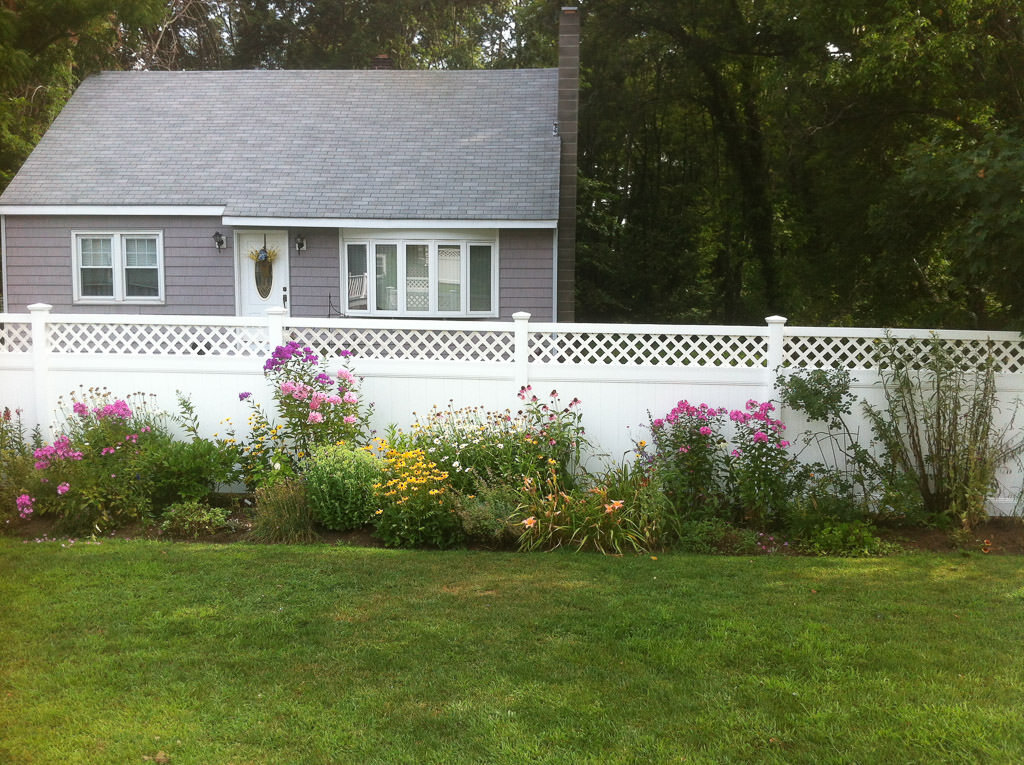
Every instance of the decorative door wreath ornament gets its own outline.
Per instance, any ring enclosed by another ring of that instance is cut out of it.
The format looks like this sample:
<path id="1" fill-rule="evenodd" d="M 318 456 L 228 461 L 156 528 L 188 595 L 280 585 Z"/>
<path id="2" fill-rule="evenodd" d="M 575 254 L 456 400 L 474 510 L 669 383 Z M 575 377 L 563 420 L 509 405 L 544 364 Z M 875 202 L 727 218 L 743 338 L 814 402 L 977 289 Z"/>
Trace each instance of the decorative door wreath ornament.
<path id="1" fill-rule="evenodd" d="M 279 253 L 276 249 L 267 247 L 266 236 L 265 234 L 263 246 L 259 250 L 253 249 L 248 253 L 248 257 L 255 262 L 272 262 L 277 258 Z"/>
<path id="2" fill-rule="evenodd" d="M 264 244 L 259 250 L 253 249 L 247 255 L 254 263 L 254 274 L 255 284 L 258 293 L 262 299 L 266 300 L 270 295 L 273 283 L 273 263 L 279 254 L 276 249 L 267 247 L 266 236 L 264 234 Z"/>

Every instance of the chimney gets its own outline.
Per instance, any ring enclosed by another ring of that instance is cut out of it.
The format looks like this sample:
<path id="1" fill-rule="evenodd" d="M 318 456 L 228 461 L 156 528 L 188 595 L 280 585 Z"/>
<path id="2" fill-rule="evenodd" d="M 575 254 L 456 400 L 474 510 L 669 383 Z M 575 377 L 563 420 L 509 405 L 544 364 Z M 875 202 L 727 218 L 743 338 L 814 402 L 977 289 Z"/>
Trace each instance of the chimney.
<path id="1" fill-rule="evenodd" d="M 376 70 L 390 70 L 394 69 L 394 63 L 389 54 L 385 53 L 382 53 L 375 56 L 371 62 L 371 69 Z"/>
<path id="2" fill-rule="evenodd" d="M 561 7 L 559 24 L 558 55 L 558 93 L 557 130 L 561 140 L 558 227 L 557 317 L 557 321 L 571 322 L 575 320 L 575 271 L 578 113 L 579 109 L 579 54 L 580 24 L 578 7 Z"/>

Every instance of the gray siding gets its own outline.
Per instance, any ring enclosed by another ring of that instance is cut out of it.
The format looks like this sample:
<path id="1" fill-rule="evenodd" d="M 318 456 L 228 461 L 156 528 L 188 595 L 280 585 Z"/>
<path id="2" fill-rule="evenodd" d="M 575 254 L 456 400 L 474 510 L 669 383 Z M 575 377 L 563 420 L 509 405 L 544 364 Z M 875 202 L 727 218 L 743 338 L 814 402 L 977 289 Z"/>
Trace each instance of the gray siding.
<path id="1" fill-rule="evenodd" d="M 8 290 L 5 307 L 12 312 L 24 312 L 30 303 L 47 302 L 59 313 L 230 315 L 235 314 L 234 267 L 231 230 L 221 225 L 218 218 L 186 217 L 103 216 L 89 217 L 63 216 L 6 216 L 7 250 L 5 254 Z M 166 304 L 160 305 L 73 305 L 73 270 L 72 232 L 85 230 L 112 231 L 163 231 Z M 211 235 L 218 230 L 225 235 L 229 245 L 218 253 Z"/>
<path id="2" fill-rule="evenodd" d="M 188 217 L 181 218 L 126 216 L 79 217 L 73 216 L 6 216 L 7 250 L 5 254 L 8 283 L 6 310 L 21 314 L 29 303 L 49 302 L 57 313 L 235 315 L 235 278 L 232 228 L 221 225 L 218 218 Z M 166 302 L 162 305 L 73 305 L 72 266 L 72 232 L 85 230 L 114 231 L 163 231 Z M 552 321 L 553 263 L 553 231 L 544 229 L 502 230 L 499 235 L 499 307 L 501 319 L 509 319 L 517 311 L 529 311 L 537 321 Z M 342 301 L 338 229 L 311 229 L 302 231 L 307 240 L 307 251 L 290 253 L 290 307 L 292 316 L 310 318 L 337 316 Z M 211 238 L 214 231 L 223 233 L 228 245 L 218 253 Z M 297 230 L 289 231 L 289 243 L 293 243 Z"/>
<path id="3" fill-rule="evenodd" d="M 297 233 L 305 234 L 308 248 L 303 252 L 291 252 L 289 262 L 291 289 L 290 307 L 292 317 L 323 318 L 337 317 L 342 304 L 338 229 L 317 229 L 303 230 L 297 229 L 289 232 L 289 241 L 293 243 Z"/>
<path id="4" fill-rule="evenodd" d="M 499 269 L 499 306 L 501 319 L 510 319 L 515 312 L 528 311 L 534 321 L 553 321 L 552 299 L 554 286 L 553 260 L 553 248 L 554 232 L 548 229 L 507 229 L 500 232 L 499 239 L 500 264 Z"/>

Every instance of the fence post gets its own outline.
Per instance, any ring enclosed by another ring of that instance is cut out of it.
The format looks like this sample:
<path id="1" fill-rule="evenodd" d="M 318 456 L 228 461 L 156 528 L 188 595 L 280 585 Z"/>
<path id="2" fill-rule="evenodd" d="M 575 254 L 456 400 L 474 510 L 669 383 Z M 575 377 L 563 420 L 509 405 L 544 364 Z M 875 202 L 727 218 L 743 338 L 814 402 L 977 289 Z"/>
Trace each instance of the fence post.
<path id="1" fill-rule="evenodd" d="M 35 303 L 29 305 L 32 345 L 33 397 L 36 419 L 42 433 L 48 434 L 52 425 L 50 409 L 49 348 L 47 334 L 47 321 L 53 306 L 45 303 Z"/>
<path id="2" fill-rule="evenodd" d="M 273 352 L 275 348 L 284 344 L 284 318 L 287 313 L 287 309 L 279 306 L 266 309 L 267 321 L 268 355 Z"/>
<path id="3" fill-rule="evenodd" d="M 769 400 L 773 397 L 779 372 L 784 360 L 784 328 L 787 321 L 786 317 L 774 315 L 765 318 L 768 327 L 767 332 L 767 351 L 766 355 L 767 369 L 766 379 L 767 393 L 763 400 Z"/>
<path id="4" fill-rule="evenodd" d="M 514 381 L 518 391 L 529 384 L 528 366 L 529 362 L 529 338 L 528 325 L 531 314 L 527 312 L 517 312 L 513 314 L 514 326 Z"/>

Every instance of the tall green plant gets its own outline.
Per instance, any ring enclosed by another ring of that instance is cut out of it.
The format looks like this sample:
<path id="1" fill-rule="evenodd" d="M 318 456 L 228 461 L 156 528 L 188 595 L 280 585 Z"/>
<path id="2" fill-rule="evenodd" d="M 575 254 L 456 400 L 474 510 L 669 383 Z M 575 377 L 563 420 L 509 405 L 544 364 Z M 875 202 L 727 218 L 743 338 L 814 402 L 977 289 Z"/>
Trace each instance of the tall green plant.
<path id="1" fill-rule="evenodd" d="M 864 406 L 876 437 L 891 465 L 913 478 L 926 512 L 955 520 L 968 529 L 987 517 L 986 501 L 997 489 L 996 472 L 1001 466 L 1024 455 L 1024 442 L 1011 423 L 1001 428 L 993 422 L 997 407 L 994 363 L 990 356 L 980 368 L 966 368 L 943 341 L 934 337 L 920 345 L 904 345 L 890 336 L 880 347 L 879 356 L 885 408 Z"/>

